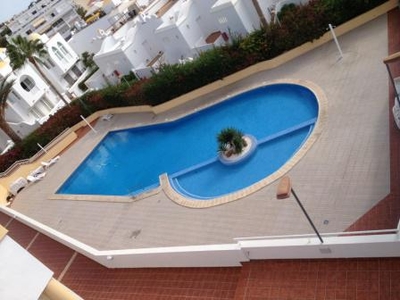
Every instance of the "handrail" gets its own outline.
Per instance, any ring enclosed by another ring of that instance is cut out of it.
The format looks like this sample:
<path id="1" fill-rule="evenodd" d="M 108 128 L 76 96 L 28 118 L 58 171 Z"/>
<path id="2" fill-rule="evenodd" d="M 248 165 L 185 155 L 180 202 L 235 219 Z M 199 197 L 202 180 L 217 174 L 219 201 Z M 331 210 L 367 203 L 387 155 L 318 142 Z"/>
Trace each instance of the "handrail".
<path id="1" fill-rule="evenodd" d="M 375 230 L 355 231 L 344 232 L 324 233 L 320 233 L 320 235 L 324 237 L 339 236 L 363 235 L 382 234 L 388 234 L 393 233 L 398 234 L 399 232 L 399 228 L 396 228 L 392 229 Z M 316 237 L 316 235 L 314 234 L 300 234 L 296 235 L 288 235 L 266 236 L 243 237 L 234 238 L 233 240 L 235 241 L 239 241 L 262 240 L 285 239 L 303 238 Z"/>

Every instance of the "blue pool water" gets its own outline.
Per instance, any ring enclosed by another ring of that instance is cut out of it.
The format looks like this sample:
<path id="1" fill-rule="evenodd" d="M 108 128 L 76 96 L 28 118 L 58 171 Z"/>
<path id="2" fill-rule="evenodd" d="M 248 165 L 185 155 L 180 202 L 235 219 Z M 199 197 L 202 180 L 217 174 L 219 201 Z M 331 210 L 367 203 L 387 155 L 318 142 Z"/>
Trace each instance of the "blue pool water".
<path id="1" fill-rule="evenodd" d="M 219 104 L 172 122 L 112 132 L 108 133 L 93 151 L 60 188 L 57 193 L 62 194 L 107 195 L 135 195 L 159 185 L 159 174 L 168 173 L 172 185 L 179 193 L 200 199 L 209 199 L 239 190 L 257 182 L 277 170 L 296 153 L 312 131 L 318 112 L 318 103 L 314 94 L 308 89 L 302 86 L 291 84 L 276 84 L 262 87 L 241 94 Z M 242 162 L 228 166 L 221 163 L 217 158 L 217 144 L 216 137 L 220 130 L 227 127 L 234 127 L 254 136 L 258 142 L 257 148 L 252 155 Z"/>

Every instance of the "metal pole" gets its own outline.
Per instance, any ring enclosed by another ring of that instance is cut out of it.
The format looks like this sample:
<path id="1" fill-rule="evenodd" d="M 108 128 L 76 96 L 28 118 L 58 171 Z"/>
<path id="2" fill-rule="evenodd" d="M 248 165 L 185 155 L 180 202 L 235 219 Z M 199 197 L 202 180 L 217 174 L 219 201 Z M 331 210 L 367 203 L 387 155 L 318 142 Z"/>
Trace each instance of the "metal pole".
<path id="1" fill-rule="evenodd" d="M 38 143 L 37 144 L 41 150 L 45 152 L 46 153 L 47 153 L 46 149 L 43 147 Z"/>
<path id="2" fill-rule="evenodd" d="M 331 24 L 328 25 L 332 35 L 337 47 L 340 54 L 340 59 L 343 58 L 343 53 L 340 46 L 335 33 Z"/>
<path id="3" fill-rule="evenodd" d="M 389 64 L 386 64 L 386 67 L 392 84 L 395 92 L 395 96 L 396 96 L 399 107 L 400 107 L 400 97 L 397 91 L 395 82 L 390 69 Z"/>
<path id="4" fill-rule="evenodd" d="M 322 238 L 319 233 L 312 221 L 302 204 L 296 194 L 292 187 L 291 190 L 291 191 L 294 197 L 302 210 L 309 222 L 312 227 L 317 235 L 322 244 L 324 243 Z"/>
<path id="5" fill-rule="evenodd" d="M 97 132 L 85 118 L 81 115 L 80 116 L 82 119 L 90 128 L 94 133 L 98 133 Z"/>

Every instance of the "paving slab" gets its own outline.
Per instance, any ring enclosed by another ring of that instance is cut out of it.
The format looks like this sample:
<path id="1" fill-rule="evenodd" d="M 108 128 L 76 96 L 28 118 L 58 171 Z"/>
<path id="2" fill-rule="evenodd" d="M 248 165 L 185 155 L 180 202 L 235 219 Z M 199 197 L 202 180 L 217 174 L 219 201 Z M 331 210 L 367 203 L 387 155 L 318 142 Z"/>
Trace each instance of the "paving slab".
<path id="1" fill-rule="evenodd" d="M 381 60 L 388 55 L 387 17 L 383 16 L 339 38 L 345 56 L 341 59 L 333 41 L 275 69 L 253 75 L 223 91 L 219 91 L 215 97 L 241 90 L 249 86 L 266 81 L 287 78 L 311 81 L 323 89 L 328 100 L 328 115 L 321 136 L 302 159 L 289 172 L 293 182 L 293 186 L 320 232 L 339 232 L 344 230 L 387 195 L 390 190 L 389 129 L 387 92 L 388 88 L 387 72 Z M 98 133 L 90 132 L 61 156 L 59 162 L 50 168 L 44 180 L 28 187 L 19 194 L 12 204 L 12 208 L 32 218 L 98 249 L 113 249 L 230 243 L 234 237 L 313 233 L 297 204 L 292 200 L 275 201 L 276 182 L 240 200 L 207 209 L 193 209 L 180 206 L 169 200 L 162 191 L 152 196 L 133 202 L 124 203 L 54 200 L 48 199 L 83 160 L 108 131 L 158 121 L 148 114 L 117 115 L 108 121 L 99 121 L 96 126 Z M 205 97 L 202 101 L 214 101 L 213 97 Z"/>

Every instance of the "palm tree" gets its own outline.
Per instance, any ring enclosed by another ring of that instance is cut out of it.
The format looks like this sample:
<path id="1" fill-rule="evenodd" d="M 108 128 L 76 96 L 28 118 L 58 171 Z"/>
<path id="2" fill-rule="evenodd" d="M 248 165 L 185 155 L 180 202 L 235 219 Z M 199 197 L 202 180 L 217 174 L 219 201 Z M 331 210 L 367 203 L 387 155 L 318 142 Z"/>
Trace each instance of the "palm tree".
<path id="1" fill-rule="evenodd" d="M 262 10 L 258 1 L 259 0 L 252 0 L 252 3 L 255 9 L 260 20 L 261 26 L 265 28 L 269 25 L 268 24 Z"/>
<path id="2" fill-rule="evenodd" d="M 218 150 L 219 152 L 223 152 L 225 155 L 230 156 L 233 154 L 240 154 L 247 145 L 247 144 L 243 137 L 244 135 L 241 131 L 231 127 L 230 127 L 223 129 L 219 132 L 217 136 L 218 146 Z"/>
<path id="3" fill-rule="evenodd" d="M 85 19 L 85 18 L 87 11 L 83 6 L 77 5 L 76 9 L 76 13 L 83 19 Z"/>
<path id="4" fill-rule="evenodd" d="M 67 105 L 69 104 L 54 86 L 51 81 L 47 78 L 41 69 L 38 63 L 41 63 L 42 59 L 47 57 L 48 55 L 47 51 L 42 42 L 38 39 L 33 40 L 29 40 L 26 38 L 19 35 L 11 40 L 6 47 L 8 55 L 10 59 L 10 65 L 14 70 L 19 69 L 28 61 L 32 64 L 41 76 L 46 82 L 56 93 L 61 100 Z"/>
<path id="5" fill-rule="evenodd" d="M 5 119 L 5 112 L 7 105 L 7 99 L 10 93 L 15 80 L 12 80 L 8 81 L 9 74 L 5 78 L 0 81 L 0 128 L 11 138 L 14 143 L 20 142 L 21 138 L 17 135 L 9 125 Z"/>

